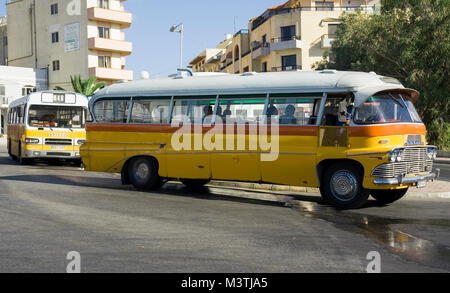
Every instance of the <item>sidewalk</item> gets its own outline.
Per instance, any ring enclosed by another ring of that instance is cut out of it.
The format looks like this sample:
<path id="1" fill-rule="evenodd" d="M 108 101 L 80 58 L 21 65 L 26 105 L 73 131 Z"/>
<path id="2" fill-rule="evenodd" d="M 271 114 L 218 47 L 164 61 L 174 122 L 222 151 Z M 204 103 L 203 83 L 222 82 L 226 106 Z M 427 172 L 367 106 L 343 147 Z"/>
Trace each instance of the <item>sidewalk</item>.
<path id="1" fill-rule="evenodd" d="M 211 181 L 210 186 L 233 188 L 241 189 L 246 190 L 253 190 L 269 192 L 271 191 L 282 192 L 308 194 L 320 195 L 320 192 L 318 188 L 301 187 L 278 185 L 267 184 L 249 183 L 239 182 L 217 181 Z M 436 180 L 431 182 L 424 188 L 410 188 L 408 192 L 408 197 L 427 198 L 437 198 L 450 199 L 450 182 L 441 180 Z"/>

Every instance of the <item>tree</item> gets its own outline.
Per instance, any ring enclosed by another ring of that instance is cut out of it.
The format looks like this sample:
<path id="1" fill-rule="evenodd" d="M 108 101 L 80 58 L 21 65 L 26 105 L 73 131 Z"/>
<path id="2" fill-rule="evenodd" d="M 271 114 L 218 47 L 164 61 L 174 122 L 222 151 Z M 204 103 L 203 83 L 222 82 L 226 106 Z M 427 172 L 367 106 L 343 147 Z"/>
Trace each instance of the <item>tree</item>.
<path id="1" fill-rule="evenodd" d="M 450 0 L 413 0 L 409 1 L 395 0 L 383 0 L 381 14 L 351 13 L 344 13 L 340 19 L 341 23 L 337 31 L 336 38 L 332 45 L 333 62 L 323 60 L 315 64 L 317 68 L 331 68 L 341 70 L 374 71 L 380 74 L 397 78 L 407 87 L 414 88 L 421 92 L 421 96 L 416 106 L 428 130 L 428 141 L 443 149 L 450 149 Z"/>
<path id="2" fill-rule="evenodd" d="M 97 78 L 94 76 L 89 77 L 88 79 L 83 81 L 81 78 L 81 75 L 74 75 L 76 76 L 71 76 L 71 80 L 72 86 L 75 92 L 82 94 L 88 97 L 93 95 L 97 90 L 107 85 L 107 83 L 105 82 L 97 82 Z M 66 90 L 62 88 L 60 88 L 62 87 L 57 87 L 57 89 L 62 90 Z"/>

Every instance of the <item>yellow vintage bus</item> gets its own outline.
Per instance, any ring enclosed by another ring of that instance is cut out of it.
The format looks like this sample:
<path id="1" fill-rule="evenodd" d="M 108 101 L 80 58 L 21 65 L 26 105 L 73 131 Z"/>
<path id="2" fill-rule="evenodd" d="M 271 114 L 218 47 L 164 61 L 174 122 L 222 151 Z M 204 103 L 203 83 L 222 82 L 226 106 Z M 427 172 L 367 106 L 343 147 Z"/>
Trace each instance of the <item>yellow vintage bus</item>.
<path id="1" fill-rule="evenodd" d="M 73 161 L 77 163 L 81 163 L 80 153 L 79 149 L 86 139 L 85 123 L 89 114 L 88 109 L 88 100 L 85 96 L 75 93 L 59 91 L 46 91 L 42 92 L 35 92 L 11 103 L 8 110 L 7 131 L 7 146 L 10 157 L 22 164 L 31 163 L 36 160 L 56 160 Z"/>
<path id="2" fill-rule="evenodd" d="M 401 198 L 410 187 L 423 187 L 439 175 L 433 166 L 437 151 L 435 147 L 427 145 L 425 127 L 412 104 L 420 97 L 417 91 L 405 88 L 395 79 L 371 73 L 325 70 L 312 72 L 250 73 L 234 75 L 179 77 L 143 80 L 111 85 L 98 92 L 90 101 L 89 108 L 93 117 L 93 123 L 87 123 L 87 142 L 80 148 L 85 170 L 121 173 L 123 184 L 132 184 L 139 189 L 158 189 L 166 179 L 179 179 L 188 186 L 201 186 L 212 180 L 223 180 L 266 183 L 312 187 L 319 187 L 323 198 L 332 205 L 341 208 L 361 207 L 370 195 L 382 203 L 390 203 Z"/>

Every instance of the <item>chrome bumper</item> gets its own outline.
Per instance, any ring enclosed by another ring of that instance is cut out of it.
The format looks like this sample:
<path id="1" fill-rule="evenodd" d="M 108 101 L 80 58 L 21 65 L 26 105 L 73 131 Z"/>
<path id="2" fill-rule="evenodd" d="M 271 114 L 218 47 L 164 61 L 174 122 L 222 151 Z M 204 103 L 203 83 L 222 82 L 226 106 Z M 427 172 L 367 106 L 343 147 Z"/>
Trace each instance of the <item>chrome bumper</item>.
<path id="1" fill-rule="evenodd" d="M 431 174 L 413 176 L 411 177 L 405 177 L 405 174 L 400 175 L 396 178 L 380 179 L 374 179 L 374 184 L 379 185 L 392 185 L 411 184 L 416 183 L 420 181 L 426 181 L 433 180 L 439 177 L 440 173 L 440 169 L 436 169 L 435 172 L 429 173 Z"/>

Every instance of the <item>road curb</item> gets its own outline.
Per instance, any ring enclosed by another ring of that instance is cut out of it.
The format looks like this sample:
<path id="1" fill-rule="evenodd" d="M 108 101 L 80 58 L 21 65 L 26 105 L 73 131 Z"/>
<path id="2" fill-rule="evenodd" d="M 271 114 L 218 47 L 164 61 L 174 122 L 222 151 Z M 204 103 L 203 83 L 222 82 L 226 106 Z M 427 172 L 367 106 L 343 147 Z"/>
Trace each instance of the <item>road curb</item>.
<path id="1" fill-rule="evenodd" d="M 320 195 L 320 192 L 318 188 L 297 187 L 293 186 L 274 185 L 268 184 L 249 183 L 239 182 L 217 181 L 211 181 L 208 185 L 212 187 L 220 187 L 231 188 L 249 191 L 255 191 L 264 192 L 264 199 L 266 199 L 267 195 L 272 192 L 276 192 L 275 197 L 282 195 L 280 192 L 287 192 L 290 194 L 294 195 L 301 192 L 301 195 Z M 450 192 L 413 192 L 409 191 L 406 198 L 436 199 L 445 199 L 450 200 Z M 255 196 L 258 198 L 260 196 Z"/>

